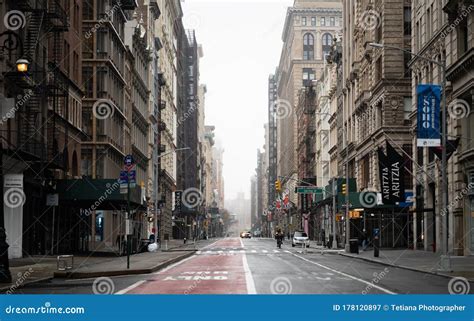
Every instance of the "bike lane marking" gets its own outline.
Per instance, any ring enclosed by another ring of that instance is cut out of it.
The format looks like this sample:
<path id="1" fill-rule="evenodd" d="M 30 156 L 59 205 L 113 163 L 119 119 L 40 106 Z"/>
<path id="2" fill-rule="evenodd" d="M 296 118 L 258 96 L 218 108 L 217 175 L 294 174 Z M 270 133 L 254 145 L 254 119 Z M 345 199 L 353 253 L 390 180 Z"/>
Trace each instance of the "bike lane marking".
<path id="1" fill-rule="evenodd" d="M 242 254 L 229 255 L 195 256 L 181 262 L 174 266 L 156 273 L 153 278 L 141 283 L 125 292 L 129 294 L 233 294 L 245 294 L 249 292 L 247 283 L 248 275 L 244 266 L 244 260 Z M 239 245 L 238 240 L 235 239 L 231 240 L 223 240 L 217 243 L 222 248 Z"/>
<path id="2" fill-rule="evenodd" d="M 245 273 L 246 282 L 247 290 L 247 294 L 257 294 L 254 279 L 248 264 L 247 258 L 247 254 L 246 253 L 242 255 L 242 260 Z M 244 248 L 245 247 L 243 242 L 241 238 L 240 240 L 242 248 Z"/>

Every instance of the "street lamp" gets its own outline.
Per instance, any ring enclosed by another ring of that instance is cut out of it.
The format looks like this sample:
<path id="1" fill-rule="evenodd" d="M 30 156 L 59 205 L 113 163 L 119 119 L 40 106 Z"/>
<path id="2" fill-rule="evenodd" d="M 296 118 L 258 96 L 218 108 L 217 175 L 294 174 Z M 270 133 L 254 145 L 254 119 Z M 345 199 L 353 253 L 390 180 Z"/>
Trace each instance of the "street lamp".
<path id="1" fill-rule="evenodd" d="M 24 73 L 28 72 L 29 65 L 29 61 L 25 59 L 21 58 L 23 59 L 19 59 L 16 61 L 17 71 L 20 72 Z"/>
<path id="2" fill-rule="evenodd" d="M 447 95 L 446 91 L 447 83 L 447 69 L 446 60 L 438 61 L 431 59 L 425 57 L 402 48 L 376 43 L 368 43 L 369 46 L 376 48 L 385 49 L 383 48 L 398 50 L 406 53 L 425 61 L 430 62 L 440 67 L 442 71 L 442 89 L 443 95 L 442 118 L 442 163 L 441 167 L 442 189 L 442 200 L 439 211 L 440 214 L 447 209 L 448 203 L 447 165 L 447 139 L 448 135 L 447 130 Z M 442 236 L 442 251 L 445 261 L 442 261 L 442 267 L 450 271 L 450 260 L 448 248 L 448 218 L 449 212 L 447 211 L 442 220 L 445 230 Z"/>

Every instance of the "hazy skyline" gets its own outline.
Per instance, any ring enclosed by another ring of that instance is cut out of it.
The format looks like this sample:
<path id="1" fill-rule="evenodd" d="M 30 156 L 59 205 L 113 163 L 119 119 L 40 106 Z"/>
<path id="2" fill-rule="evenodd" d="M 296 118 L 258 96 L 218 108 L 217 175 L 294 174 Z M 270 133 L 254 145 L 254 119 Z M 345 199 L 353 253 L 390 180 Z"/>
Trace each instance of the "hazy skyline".
<path id="1" fill-rule="evenodd" d="M 208 92 L 206 98 L 206 125 L 215 125 L 217 142 L 224 148 L 224 174 L 226 199 L 234 199 L 238 192 L 244 192 L 248 199 L 250 192 L 250 178 L 254 174 L 257 163 L 257 149 L 264 146 L 264 125 L 267 121 L 268 95 L 268 76 L 275 71 L 279 61 L 282 45 L 281 39 L 287 8 L 293 4 L 293 0 L 261 0 L 257 1 L 215 0 L 187 0 L 183 5 L 185 29 L 196 29 L 197 40 L 203 47 L 204 55 L 200 65 L 200 82 L 207 85 Z"/>

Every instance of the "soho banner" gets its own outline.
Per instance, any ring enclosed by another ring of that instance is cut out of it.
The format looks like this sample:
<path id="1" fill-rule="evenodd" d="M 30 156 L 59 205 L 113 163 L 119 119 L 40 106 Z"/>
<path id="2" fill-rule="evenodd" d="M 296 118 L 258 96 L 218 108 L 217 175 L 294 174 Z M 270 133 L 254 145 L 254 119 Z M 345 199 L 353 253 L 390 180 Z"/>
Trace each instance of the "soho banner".
<path id="1" fill-rule="evenodd" d="M 417 109 L 417 147 L 437 147 L 441 145 L 440 124 L 440 109 L 441 87 L 437 85 L 432 85 L 424 84 L 422 85 L 418 85 L 417 90 L 418 100 Z"/>

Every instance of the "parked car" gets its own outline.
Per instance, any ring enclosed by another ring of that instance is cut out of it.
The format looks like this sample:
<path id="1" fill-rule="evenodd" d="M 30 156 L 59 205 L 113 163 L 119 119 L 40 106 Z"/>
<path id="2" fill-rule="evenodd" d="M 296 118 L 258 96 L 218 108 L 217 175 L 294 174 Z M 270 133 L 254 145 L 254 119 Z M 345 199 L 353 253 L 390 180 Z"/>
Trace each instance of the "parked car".
<path id="1" fill-rule="evenodd" d="M 240 237 L 243 238 L 249 238 L 249 240 L 252 236 L 250 232 L 248 231 L 243 231 L 242 233 L 241 231 Z"/>
<path id="2" fill-rule="evenodd" d="M 292 247 L 305 245 L 307 248 L 310 247 L 310 242 L 307 233 L 299 231 L 298 231 L 294 233 L 292 241 Z"/>

